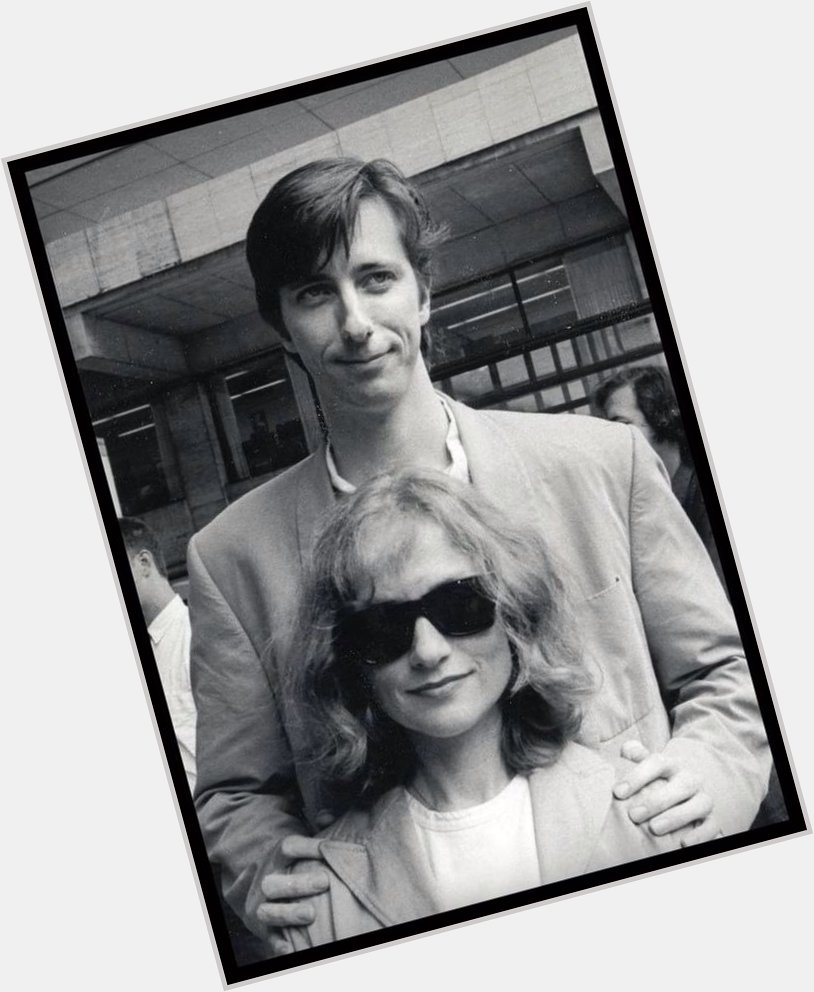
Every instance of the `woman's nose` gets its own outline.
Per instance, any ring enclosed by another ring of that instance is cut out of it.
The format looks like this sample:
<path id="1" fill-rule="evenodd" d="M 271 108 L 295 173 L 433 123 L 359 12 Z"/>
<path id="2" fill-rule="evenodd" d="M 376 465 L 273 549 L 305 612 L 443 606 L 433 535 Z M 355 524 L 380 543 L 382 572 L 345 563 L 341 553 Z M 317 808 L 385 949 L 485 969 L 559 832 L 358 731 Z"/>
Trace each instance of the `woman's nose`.
<path id="1" fill-rule="evenodd" d="M 429 620 L 424 617 L 420 617 L 416 620 L 410 656 L 413 665 L 425 667 L 437 665 L 447 657 L 450 651 L 450 647 L 447 640 Z"/>

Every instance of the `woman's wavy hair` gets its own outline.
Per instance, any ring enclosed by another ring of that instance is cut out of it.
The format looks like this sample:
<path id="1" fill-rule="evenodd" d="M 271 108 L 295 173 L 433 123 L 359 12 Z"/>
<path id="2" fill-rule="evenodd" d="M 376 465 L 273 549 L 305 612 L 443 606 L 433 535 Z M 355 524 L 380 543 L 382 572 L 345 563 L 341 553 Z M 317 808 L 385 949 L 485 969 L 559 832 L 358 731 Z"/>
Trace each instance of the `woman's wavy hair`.
<path id="1" fill-rule="evenodd" d="M 386 790 L 409 779 L 414 767 L 414 754 L 407 733 L 376 706 L 368 672 L 335 656 L 332 630 L 341 610 L 364 608 L 375 596 L 375 576 L 396 568 L 410 550 L 410 526 L 429 522 L 440 527 L 453 547 L 469 557 L 496 605 L 496 615 L 507 633 L 513 661 L 512 677 L 501 701 L 503 712 L 502 756 L 511 772 L 524 773 L 553 761 L 565 743 L 575 735 L 581 722 L 580 700 L 592 686 L 578 648 L 562 582 L 546 542 L 533 526 L 521 527 L 508 522 L 501 511 L 473 489 L 436 472 L 414 471 L 379 475 L 339 503 L 318 540 L 297 616 L 271 649 L 290 653 L 288 690 L 298 711 L 306 714 L 308 739 L 313 743 L 310 759 L 330 804 L 336 809 L 372 802 Z"/>
<path id="2" fill-rule="evenodd" d="M 405 251 L 420 283 L 429 293 L 433 251 L 446 235 L 445 227 L 434 222 L 422 194 L 392 162 L 381 158 L 367 162 L 352 157 L 313 161 L 288 173 L 273 186 L 255 213 L 247 231 L 246 254 L 255 285 L 258 308 L 262 317 L 286 340 L 290 338 L 281 316 L 279 289 L 310 277 L 331 258 L 338 246 L 348 253 L 361 202 L 369 198 L 378 198 L 391 209 L 399 226 Z M 422 352 L 426 354 L 428 340 L 426 327 L 422 334 Z"/>

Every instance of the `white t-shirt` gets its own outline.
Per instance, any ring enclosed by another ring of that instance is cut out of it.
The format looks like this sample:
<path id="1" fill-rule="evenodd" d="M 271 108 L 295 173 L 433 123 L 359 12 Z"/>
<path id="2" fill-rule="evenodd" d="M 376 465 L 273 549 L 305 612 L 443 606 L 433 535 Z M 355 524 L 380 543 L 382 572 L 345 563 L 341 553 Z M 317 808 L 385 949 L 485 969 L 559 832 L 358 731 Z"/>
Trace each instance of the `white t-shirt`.
<path id="1" fill-rule="evenodd" d="M 498 795 L 484 803 L 466 809 L 440 812 L 429 809 L 407 792 L 408 807 L 436 887 L 435 893 L 441 909 L 451 909 L 538 886 L 542 883 L 536 844 L 528 778 L 518 775 Z"/>

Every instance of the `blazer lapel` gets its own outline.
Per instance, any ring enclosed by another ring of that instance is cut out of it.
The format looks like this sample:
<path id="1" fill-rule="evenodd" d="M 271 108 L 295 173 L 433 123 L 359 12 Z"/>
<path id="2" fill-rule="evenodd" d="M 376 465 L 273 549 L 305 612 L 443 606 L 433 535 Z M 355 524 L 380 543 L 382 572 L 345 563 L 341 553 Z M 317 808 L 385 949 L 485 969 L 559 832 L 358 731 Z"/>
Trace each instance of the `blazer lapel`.
<path id="1" fill-rule="evenodd" d="M 585 873 L 589 868 L 611 805 L 614 774 L 612 767 L 585 748 L 573 743 L 567 746 L 560 759 L 551 767 L 538 769 L 529 777 L 538 855 L 540 861 L 542 881 L 546 884 Z"/>
<path id="2" fill-rule="evenodd" d="M 514 520 L 532 519 L 543 522 L 548 515 L 546 511 L 550 488 L 548 473 L 543 459 L 536 460 L 533 466 L 527 465 L 516 445 L 511 431 L 502 429 L 492 417 L 456 402 L 450 401 L 467 458 L 471 480 L 475 486 Z"/>
<path id="3" fill-rule="evenodd" d="M 363 844 L 346 841 L 325 840 L 319 846 L 326 862 L 359 901 L 384 927 L 432 915 L 440 911 L 432 899 L 432 884 L 422 867 L 425 859 L 419 845 L 402 790 L 397 789 L 383 799 L 382 804 L 374 813 L 375 821 Z"/>

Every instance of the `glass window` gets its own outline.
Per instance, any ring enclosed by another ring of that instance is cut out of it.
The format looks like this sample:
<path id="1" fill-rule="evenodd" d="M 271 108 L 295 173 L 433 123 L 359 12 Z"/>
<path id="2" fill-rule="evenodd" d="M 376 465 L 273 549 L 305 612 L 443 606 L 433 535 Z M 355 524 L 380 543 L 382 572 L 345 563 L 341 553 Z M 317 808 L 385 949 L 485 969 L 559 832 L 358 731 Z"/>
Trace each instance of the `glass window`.
<path id="1" fill-rule="evenodd" d="M 542 263 L 538 263 L 517 270 L 516 277 L 518 289 L 523 305 L 531 334 L 536 337 L 564 327 L 576 319 L 577 314 L 565 267 L 561 263 L 553 264 L 549 261 Z"/>
<path id="2" fill-rule="evenodd" d="M 587 399 L 585 381 L 581 379 L 577 379 L 568 382 L 565 387 L 571 401 L 582 399 Z"/>
<path id="3" fill-rule="evenodd" d="M 449 381 L 451 389 L 451 396 L 464 402 L 470 402 L 493 390 L 494 386 L 488 365 L 483 367 L 451 377 Z"/>
<path id="4" fill-rule="evenodd" d="M 162 463 L 155 423 L 150 405 L 144 405 L 94 422 L 94 432 L 104 443 L 122 514 L 129 516 L 138 516 L 169 502 L 170 496 L 166 478 Z"/>
<path id="5" fill-rule="evenodd" d="M 449 293 L 440 294 L 433 300 L 431 363 L 437 365 L 474 355 L 493 351 L 508 339 L 525 336 L 524 326 L 510 278 L 506 274 L 482 280 L 475 284 Z"/>
<path id="6" fill-rule="evenodd" d="M 563 411 L 588 413 L 591 387 L 610 370 L 633 361 L 647 360 L 662 353 L 659 336 L 648 302 L 630 296 L 631 267 L 624 244 L 617 239 L 584 245 L 564 258 L 551 258 L 523 265 L 439 295 L 434 301 L 433 379 L 448 393 L 474 406 L 531 411 Z M 620 301 L 639 312 L 637 316 L 618 322 Z M 471 369 L 473 355 L 480 366 Z M 580 315 L 574 297 L 580 296 Z"/>
<path id="7" fill-rule="evenodd" d="M 622 354 L 635 349 L 656 343 L 660 341 L 654 318 L 651 313 L 647 315 L 629 320 L 621 324 L 616 325 L 612 328 Z"/>
<path id="8" fill-rule="evenodd" d="M 281 469 L 302 459 L 308 454 L 306 441 L 290 380 L 282 353 L 278 353 L 263 362 L 234 372 L 224 377 L 236 422 L 239 442 L 248 467 L 249 475 L 253 477 Z"/>
<path id="9" fill-rule="evenodd" d="M 562 369 L 569 369 L 575 367 L 578 363 L 573 344 L 571 340 L 563 340 L 551 346 L 551 350 L 555 353 Z"/>
<path id="10" fill-rule="evenodd" d="M 528 382 L 530 378 L 529 369 L 526 362 L 526 356 L 521 355 L 509 358 L 497 363 L 497 369 L 501 386 L 505 387 L 522 383 Z"/>
<path id="11" fill-rule="evenodd" d="M 499 405 L 503 409 L 518 412 L 537 413 L 541 411 L 541 405 L 538 401 L 538 394 L 524 394 L 524 395 L 510 399 Z"/>
<path id="12" fill-rule="evenodd" d="M 547 409 L 560 406 L 567 402 L 567 398 L 564 392 L 563 386 L 553 386 L 540 392 L 544 407 Z"/>
<path id="13" fill-rule="evenodd" d="M 531 355 L 535 371 L 538 378 L 554 374 L 557 370 L 552 347 L 537 348 Z"/>

